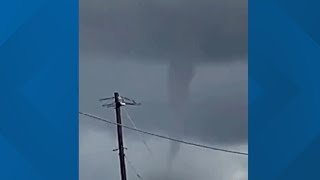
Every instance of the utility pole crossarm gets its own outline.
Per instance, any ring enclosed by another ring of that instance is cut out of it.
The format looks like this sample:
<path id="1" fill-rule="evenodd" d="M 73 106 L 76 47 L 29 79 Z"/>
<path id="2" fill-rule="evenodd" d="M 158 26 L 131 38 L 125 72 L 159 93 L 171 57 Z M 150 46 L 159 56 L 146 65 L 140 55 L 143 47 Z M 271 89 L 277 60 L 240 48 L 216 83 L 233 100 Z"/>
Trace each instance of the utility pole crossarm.
<path id="1" fill-rule="evenodd" d="M 127 105 L 131 105 L 136 106 L 141 105 L 141 103 L 137 103 L 135 100 L 130 99 L 126 97 L 121 96 L 122 100 L 122 102 L 126 104 Z"/>
<path id="2" fill-rule="evenodd" d="M 115 107 L 115 103 L 111 103 L 109 104 L 103 104 L 102 107 L 107 107 L 108 108 Z"/>
<path id="3" fill-rule="evenodd" d="M 141 105 L 141 103 L 139 103 L 133 102 L 135 103 L 129 102 L 124 102 L 125 105 L 129 105 L 136 106 Z"/>
<path id="4" fill-rule="evenodd" d="M 130 98 L 124 97 L 119 95 L 118 98 L 118 100 L 120 104 L 120 106 L 124 106 L 128 105 L 133 106 L 140 106 L 141 104 L 142 103 L 138 103 L 134 100 L 128 99 Z M 109 108 L 114 107 L 116 107 L 116 103 L 114 102 L 108 104 L 104 104 L 101 106 Z M 112 99 L 116 100 L 115 97 L 109 97 L 107 98 L 103 98 L 99 100 L 102 101 L 112 100 Z"/>
<path id="5" fill-rule="evenodd" d="M 100 101 L 102 101 L 111 100 L 115 98 L 113 97 L 107 97 L 105 98 L 101 98 Z"/>

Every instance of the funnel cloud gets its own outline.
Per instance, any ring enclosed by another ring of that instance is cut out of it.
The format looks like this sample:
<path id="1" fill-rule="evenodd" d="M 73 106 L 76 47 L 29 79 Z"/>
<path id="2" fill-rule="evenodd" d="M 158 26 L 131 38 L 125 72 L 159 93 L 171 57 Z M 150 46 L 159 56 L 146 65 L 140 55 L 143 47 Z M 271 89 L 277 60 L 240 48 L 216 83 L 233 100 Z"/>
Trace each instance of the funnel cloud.
<path id="1" fill-rule="evenodd" d="M 178 138 L 181 139 L 184 137 L 184 118 L 186 108 L 184 107 L 187 105 L 189 97 L 189 90 L 191 82 L 194 76 L 194 70 L 195 72 L 194 66 L 191 62 L 187 62 L 183 64 L 177 63 L 176 61 L 172 61 L 169 67 L 168 78 L 168 90 L 170 107 L 171 107 L 173 115 L 173 120 L 171 123 L 172 130 L 168 132 L 174 132 L 179 135 Z M 168 168 L 170 169 L 173 161 L 180 148 L 180 144 L 176 142 L 171 142 L 170 153 L 168 157 Z M 174 138 L 178 136 L 173 135 Z"/>

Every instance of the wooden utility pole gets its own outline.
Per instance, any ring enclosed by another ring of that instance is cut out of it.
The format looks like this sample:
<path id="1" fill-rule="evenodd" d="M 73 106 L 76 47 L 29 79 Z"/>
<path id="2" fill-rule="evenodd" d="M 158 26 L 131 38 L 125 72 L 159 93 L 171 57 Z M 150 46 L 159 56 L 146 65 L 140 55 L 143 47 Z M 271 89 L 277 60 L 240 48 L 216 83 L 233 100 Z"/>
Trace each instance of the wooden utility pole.
<path id="1" fill-rule="evenodd" d="M 125 157 L 123 143 L 122 127 L 121 112 L 120 108 L 122 105 L 122 103 L 120 99 L 119 98 L 119 93 L 115 92 L 114 95 L 116 115 L 117 129 L 118 140 L 119 156 L 120 164 L 121 180 L 127 180 L 126 174 Z"/>
<path id="2" fill-rule="evenodd" d="M 119 154 L 120 166 L 121 180 L 127 180 L 126 172 L 125 157 L 124 149 L 123 134 L 122 129 L 121 110 L 121 106 L 130 105 L 140 105 L 140 104 L 135 102 L 135 101 L 125 97 L 121 97 L 118 92 L 114 92 L 114 97 L 100 99 L 100 101 L 109 100 L 114 99 L 114 102 L 110 104 L 104 104 L 103 107 L 114 107 L 116 112 L 117 133 L 118 139 L 118 146 Z"/>

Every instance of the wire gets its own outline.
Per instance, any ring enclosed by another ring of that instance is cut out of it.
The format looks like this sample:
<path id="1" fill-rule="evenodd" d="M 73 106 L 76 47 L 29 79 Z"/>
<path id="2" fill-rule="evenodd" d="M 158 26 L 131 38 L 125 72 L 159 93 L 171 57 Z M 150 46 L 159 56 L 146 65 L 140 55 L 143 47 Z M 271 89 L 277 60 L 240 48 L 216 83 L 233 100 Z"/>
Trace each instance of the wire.
<path id="1" fill-rule="evenodd" d="M 166 136 L 153 133 L 138 129 L 127 126 L 113 122 L 109 120 L 93 115 L 87 113 L 79 112 L 79 114 L 101 121 L 111 124 L 119 126 L 121 126 L 124 128 L 128 129 L 142 133 L 160 138 L 165 139 L 172 141 L 178 142 L 180 143 L 198 147 L 212 150 L 217 151 L 233 154 L 248 156 L 248 153 L 236 151 L 219 148 L 209 146 L 195 143 L 185 141 L 168 137 Z"/>
<path id="2" fill-rule="evenodd" d="M 129 120 L 135 129 L 137 129 L 137 127 L 131 117 L 126 109 L 127 108 L 123 108 L 126 115 Z M 142 137 L 141 135 L 140 137 L 141 141 L 143 142 L 146 148 L 152 156 L 152 154 L 153 154 L 151 150 L 148 146 L 146 142 Z"/>
<path id="3" fill-rule="evenodd" d="M 129 165 L 136 175 L 140 180 L 143 180 L 142 176 L 138 173 L 136 169 L 133 165 L 131 161 L 126 157 L 128 156 L 125 156 L 125 158 Z"/>

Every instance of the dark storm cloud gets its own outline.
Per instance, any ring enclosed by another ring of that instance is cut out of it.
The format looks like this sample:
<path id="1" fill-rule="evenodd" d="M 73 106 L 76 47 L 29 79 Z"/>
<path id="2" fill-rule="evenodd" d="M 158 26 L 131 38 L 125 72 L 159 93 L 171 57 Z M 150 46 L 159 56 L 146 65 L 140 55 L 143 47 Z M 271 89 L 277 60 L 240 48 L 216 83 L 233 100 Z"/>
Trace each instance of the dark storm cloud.
<path id="1" fill-rule="evenodd" d="M 247 56 L 247 0 L 136 0 L 132 1 L 126 0 L 108 0 L 104 1 L 94 0 L 80 0 L 80 46 L 82 54 L 98 54 L 109 57 L 122 57 L 126 58 L 153 61 L 158 59 L 172 61 L 172 60 L 213 61 L 225 60 Z"/>
<path id="2" fill-rule="evenodd" d="M 183 75 L 186 69 L 178 63 L 192 62 L 196 64 L 207 62 L 228 62 L 241 59 L 246 61 L 247 49 L 247 0 L 113 0 L 80 0 L 80 51 L 82 61 L 91 62 L 98 59 L 118 61 L 124 58 L 132 61 L 155 62 L 169 62 L 176 61 L 181 68 L 173 70 Z M 206 140 L 215 138 L 219 141 L 235 142 L 247 140 L 247 82 L 238 87 L 234 87 L 238 97 L 215 97 L 200 103 L 189 106 L 188 117 L 183 123 L 186 133 Z M 135 85 L 140 84 L 140 92 L 148 96 L 152 93 L 160 93 L 157 88 L 149 89 L 150 83 L 146 78 L 150 78 L 157 83 L 152 86 L 157 87 L 159 82 L 153 75 L 133 66 L 121 67 L 128 72 L 134 72 L 130 75 L 126 75 L 123 71 L 117 78 L 124 83 L 119 86 L 112 77 L 117 70 L 113 67 L 108 70 L 105 64 L 104 68 L 92 70 L 87 76 L 91 76 L 99 71 L 100 76 L 89 81 L 93 82 L 99 81 L 97 78 L 103 77 L 100 81 L 105 83 L 92 85 L 80 77 L 85 87 L 91 89 L 85 96 L 89 97 L 96 91 L 103 88 L 113 94 L 112 90 L 119 90 L 123 92 L 132 92 Z M 135 112 L 136 118 L 140 120 L 139 124 L 145 128 L 170 129 L 170 121 L 174 121 L 170 116 L 167 104 L 154 103 L 148 104 L 148 101 L 143 110 Z M 184 79 L 184 75 L 181 79 L 174 79 L 176 84 L 187 92 L 188 90 L 180 84 Z M 243 72 L 234 76 L 247 78 L 246 67 Z M 225 81 L 222 74 L 212 73 L 206 77 L 215 76 L 221 77 L 221 81 Z M 92 106 L 89 100 L 82 103 Z M 154 123 L 150 123 L 150 116 L 154 119 Z M 81 71 L 81 76 L 85 77 L 85 72 Z M 141 74 L 140 78 L 130 79 Z M 213 92 L 202 95 L 215 94 L 218 92 Z M 100 66 L 108 62 L 100 62 Z M 223 92 L 228 93 L 225 88 Z M 230 75 L 235 73 L 230 71 Z M 140 96 L 132 96 L 138 98 Z"/>
<path id="3" fill-rule="evenodd" d="M 189 141 L 219 146 L 215 143 L 225 143 L 221 147 L 242 144 L 247 142 L 248 119 L 247 114 L 247 63 L 222 64 L 202 67 L 195 66 L 205 62 L 231 62 L 231 60 L 247 60 L 247 15 L 247 0 L 80 0 L 80 111 L 91 113 L 114 121 L 114 111 L 103 109 L 98 101 L 99 98 L 112 95 L 114 91 L 143 103 L 141 107 L 126 107 L 138 128 L 165 135 L 171 135 Z M 246 180 L 247 164 L 247 160 L 226 154 L 200 149 L 190 146 L 183 146 L 175 159 L 176 166 L 172 174 L 168 178 L 167 167 L 167 155 L 170 151 L 170 145 L 168 141 L 149 136 L 141 135 L 151 149 L 155 156 L 146 158 L 148 152 L 139 140 L 140 134 L 125 129 L 125 144 L 128 149 L 126 153 L 144 179 L 191 179 Z M 84 117 L 80 116 L 80 180 L 92 179 L 97 180 L 108 179 L 112 180 L 119 179 L 118 158 L 117 153 L 112 154 L 112 149 L 117 148 L 115 127 Z M 190 90 L 186 108 L 185 118 L 175 119 L 169 103 L 168 82 L 169 70 L 167 66 L 149 64 L 145 62 L 172 64 L 179 66 L 174 71 L 178 72 L 179 78 L 174 81 L 181 89 L 185 89 L 185 95 Z M 190 89 L 185 88 L 181 83 L 188 79 L 188 69 L 180 64 L 190 62 L 196 73 L 192 80 Z M 132 126 L 123 110 L 123 123 Z M 128 166 L 128 175 L 130 179 L 137 178 Z M 173 122 L 183 127 L 181 132 L 172 127 Z M 120 61 L 124 59 L 129 61 Z"/>

